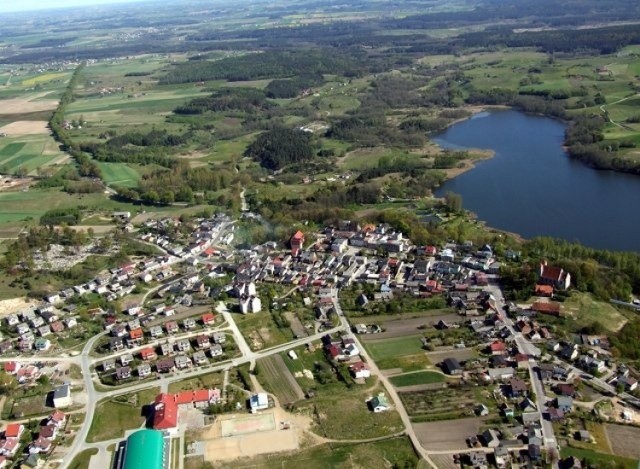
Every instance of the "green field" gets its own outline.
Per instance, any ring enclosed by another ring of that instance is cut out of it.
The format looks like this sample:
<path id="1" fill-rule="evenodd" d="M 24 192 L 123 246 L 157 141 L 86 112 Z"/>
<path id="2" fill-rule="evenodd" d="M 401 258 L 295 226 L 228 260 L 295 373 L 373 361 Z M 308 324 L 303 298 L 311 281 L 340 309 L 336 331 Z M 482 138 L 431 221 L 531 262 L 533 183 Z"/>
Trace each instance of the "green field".
<path id="1" fill-rule="evenodd" d="M 398 338 L 378 340 L 366 342 L 364 345 L 367 350 L 371 355 L 374 360 L 389 358 L 400 357 L 406 355 L 410 355 L 417 354 L 422 351 L 422 343 L 420 340 L 419 336 L 408 336 Z"/>
<path id="2" fill-rule="evenodd" d="M 591 464 L 595 464 L 598 468 L 607 469 L 616 469 L 620 468 L 629 469 L 637 469 L 638 465 L 638 461 L 615 455 L 602 453 L 586 449 L 569 447 L 565 447 L 560 450 L 561 457 L 564 458 L 571 456 L 577 457 L 581 460 L 587 460 Z"/>
<path id="3" fill-rule="evenodd" d="M 125 431 L 141 427 L 144 423 L 145 419 L 141 414 L 143 406 L 151 402 L 159 392 L 159 388 L 151 388 L 136 394 L 120 396 L 116 398 L 102 400 L 97 404 L 89 432 L 87 438 L 87 442 L 95 442 L 108 440 L 116 438 L 122 438 Z"/>
<path id="4" fill-rule="evenodd" d="M 374 443 L 352 444 L 336 444 L 322 445 L 290 454 L 277 454 L 261 456 L 229 463 L 219 462 L 215 464 L 222 469 L 248 468 L 257 469 L 286 469 L 302 467 L 309 469 L 328 469 L 352 467 L 370 468 L 387 467 L 416 467 L 418 460 L 408 438 L 403 437 L 379 441 Z M 203 467 L 201 461 L 194 461 L 192 465 L 189 461 L 194 458 L 187 458 L 185 468 L 194 469 Z"/>
<path id="5" fill-rule="evenodd" d="M 35 175 L 37 169 L 43 166 L 54 165 L 61 163 L 66 157 L 59 149 L 56 143 L 49 135 L 43 134 L 27 135 L 19 137 L 7 137 L 0 139 L 0 173 L 7 174 L 14 174 L 19 168 L 23 168 L 28 174 Z"/>
<path id="6" fill-rule="evenodd" d="M 563 308 L 565 312 L 569 313 L 571 318 L 582 325 L 588 325 L 596 321 L 602 324 L 608 331 L 618 331 L 628 321 L 614 306 L 609 303 L 594 300 L 590 293 L 572 292 L 571 297 L 566 300 L 563 304 Z"/>
<path id="7" fill-rule="evenodd" d="M 259 370 L 258 379 L 264 384 L 266 389 L 275 394 L 280 404 L 285 405 L 298 401 L 304 397 L 302 390 L 289 371 L 283 361 L 284 359 L 279 355 L 275 355 L 258 360 L 256 365 Z"/>
<path id="8" fill-rule="evenodd" d="M 112 186 L 132 187 L 136 187 L 141 177 L 140 173 L 135 170 L 132 166 L 124 163 L 106 163 L 102 162 L 98 164 L 102 173 L 102 178 L 105 184 Z"/>
<path id="9" fill-rule="evenodd" d="M 398 387 L 402 387 L 418 385 L 438 383 L 444 382 L 447 379 L 441 373 L 429 371 L 422 371 L 420 372 L 416 372 L 394 376 L 390 378 L 391 383 Z"/>

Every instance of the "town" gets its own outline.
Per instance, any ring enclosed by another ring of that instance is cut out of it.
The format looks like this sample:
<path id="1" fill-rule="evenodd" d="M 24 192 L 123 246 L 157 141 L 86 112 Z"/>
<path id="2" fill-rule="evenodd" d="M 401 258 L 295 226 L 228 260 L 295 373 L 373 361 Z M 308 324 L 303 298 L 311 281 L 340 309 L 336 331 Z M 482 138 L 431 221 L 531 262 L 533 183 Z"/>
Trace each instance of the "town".
<path id="1" fill-rule="evenodd" d="M 357 421 L 367 421 L 361 431 L 365 438 L 408 436 L 416 453 L 434 468 L 454 464 L 472 467 L 545 467 L 548 463 L 577 468 L 574 456 L 562 458 L 558 439 L 573 441 L 572 447 L 593 447 L 602 430 L 592 420 L 634 423 L 640 402 L 633 394 L 638 384 L 634 370 L 616 363 L 605 334 L 582 335 L 567 341 L 553 322 L 564 313 L 562 303 L 553 299 L 571 290 L 571 273 L 544 262 L 538 268 L 534 300 L 526 305 L 505 301 L 501 287 L 500 266 L 517 258 L 518 252 L 494 253 L 492 247 L 451 243 L 441 246 L 418 246 L 386 224 L 362 225 L 348 219 L 315 233 L 293 232 L 286 247 L 272 242 L 239 248 L 232 247 L 237 221 L 223 215 L 192 219 L 160 218 L 133 226 L 128 212 L 113 214 L 140 242 L 155 246 L 162 253 L 115 267 L 86 283 L 70 286 L 2 319 L 0 350 L 4 371 L 6 425 L 0 443 L 0 468 L 17 461 L 29 468 L 53 463 L 65 467 L 82 451 L 91 451 L 90 467 L 102 465 L 119 468 L 154 467 L 188 467 L 189 461 L 226 461 L 280 451 L 297 451 L 304 436 L 319 431 L 322 436 L 339 442 L 340 435 L 327 430 L 322 418 L 308 412 L 329 405 L 325 391 L 339 386 L 346 396 L 339 408 Z M 119 311 L 95 306 L 101 299 L 122 305 Z"/>

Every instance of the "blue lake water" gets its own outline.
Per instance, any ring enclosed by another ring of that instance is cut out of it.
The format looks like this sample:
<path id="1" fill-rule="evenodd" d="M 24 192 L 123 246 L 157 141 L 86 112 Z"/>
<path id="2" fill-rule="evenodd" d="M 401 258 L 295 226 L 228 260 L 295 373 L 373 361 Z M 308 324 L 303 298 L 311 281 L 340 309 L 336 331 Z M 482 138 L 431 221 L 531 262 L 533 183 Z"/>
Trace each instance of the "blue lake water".
<path id="1" fill-rule="evenodd" d="M 640 177 L 607 171 L 597 171 L 569 158 L 562 146 L 565 127 L 563 123 L 548 118 L 527 115 L 516 111 L 502 111 L 478 114 L 468 120 L 456 124 L 432 139 L 442 147 L 453 149 L 476 148 L 494 150 L 494 158 L 479 162 L 475 168 L 447 182 L 436 191 L 436 196 L 443 196 L 445 192 L 452 191 L 462 195 L 464 207 L 475 213 L 490 226 L 519 234 L 527 238 L 538 236 L 551 236 L 581 243 L 587 246 L 604 249 L 640 251 Z"/>

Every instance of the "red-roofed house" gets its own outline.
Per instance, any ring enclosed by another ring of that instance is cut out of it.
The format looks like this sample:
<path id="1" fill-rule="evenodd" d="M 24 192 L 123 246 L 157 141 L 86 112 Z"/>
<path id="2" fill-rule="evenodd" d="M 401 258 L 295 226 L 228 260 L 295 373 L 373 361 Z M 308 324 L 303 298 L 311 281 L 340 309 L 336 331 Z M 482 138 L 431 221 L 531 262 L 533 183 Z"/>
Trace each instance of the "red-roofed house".
<path id="1" fill-rule="evenodd" d="M 143 338 L 143 332 L 142 328 L 135 328 L 137 329 L 132 329 L 129 334 L 129 341 L 141 341 Z"/>
<path id="2" fill-rule="evenodd" d="M 500 341 L 494 341 L 494 342 L 490 344 L 489 348 L 492 354 L 495 355 L 502 355 L 506 353 L 507 348 L 505 343 Z"/>
<path id="3" fill-rule="evenodd" d="M 25 429 L 23 425 L 15 423 L 11 423 L 9 424 L 8 424 L 4 432 L 5 439 L 6 438 L 20 438 Z"/>
<path id="4" fill-rule="evenodd" d="M 535 289 L 535 295 L 537 296 L 546 297 L 550 297 L 553 295 L 554 289 L 552 285 L 550 285 L 536 284 Z"/>
<path id="5" fill-rule="evenodd" d="M 6 373 L 13 374 L 17 374 L 17 373 L 21 367 L 21 364 L 17 362 L 14 361 L 4 362 L 4 370 Z"/>
<path id="6" fill-rule="evenodd" d="M 369 366 L 365 362 L 360 361 L 352 364 L 348 367 L 355 379 L 362 378 L 370 378 L 371 374 Z"/>
<path id="7" fill-rule="evenodd" d="M 141 358 L 146 361 L 148 360 L 152 360 L 158 357 L 153 347 L 148 347 L 141 350 L 140 353 Z"/>
<path id="8" fill-rule="evenodd" d="M 560 304 L 553 302 L 546 302 L 538 301 L 533 304 L 530 309 L 533 311 L 543 314 L 547 314 L 555 316 L 560 316 Z"/>
<path id="9" fill-rule="evenodd" d="M 52 444 L 52 440 L 41 436 L 39 436 L 36 440 L 32 442 L 29 448 L 29 454 L 47 453 L 51 448 Z"/>
<path id="10" fill-rule="evenodd" d="M 550 285 L 555 288 L 564 290 L 568 289 L 570 285 L 571 277 L 569 273 L 564 271 L 562 268 L 554 266 L 549 266 L 546 261 L 540 264 L 539 273 L 539 277 L 538 284 Z"/>
<path id="11" fill-rule="evenodd" d="M 202 315 L 201 319 L 203 323 L 205 326 L 214 324 L 215 320 L 215 315 L 212 313 L 206 313 Z"/>
<path id="12" fill-rule="evenodd" d="M 332 345 L 327 348 L 327 352 L 329 356 L 332 360 L 338 360 L 342 357 L 342 353 L 339 348 L 335 345 Z"/>
<path id="13" fill-rule="evenodd" d="M 298 230 L 292 237 L 290 240 L 291 252 L 291 256 L 297 256 L 303 248 L 304 243 L 305 239 L 303 231 Z"/>
<path id="14" fill-rule="evenodd" d="M 10 457 L 13 457 L 17 452 L 20 446 L 20 442 L 18 438 L 11 438 L 0 441 L 0 454 Z"/>
<path id="15" fill-rule="evenodd" d="M 66 419 L 65 413 L 59 410 L 55 410 L 49 417 L 49 422 L 59 427 L 63 425 L 65 423 Z"/>

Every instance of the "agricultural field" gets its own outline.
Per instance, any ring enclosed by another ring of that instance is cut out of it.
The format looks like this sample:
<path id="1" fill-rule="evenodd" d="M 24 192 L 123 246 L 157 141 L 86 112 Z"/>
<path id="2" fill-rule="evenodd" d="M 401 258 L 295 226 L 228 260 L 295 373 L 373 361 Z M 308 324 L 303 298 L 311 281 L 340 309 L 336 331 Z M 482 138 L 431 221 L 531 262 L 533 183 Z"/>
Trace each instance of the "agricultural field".
<path id="1" fill-rule="evenodd" d="M 497 404 L 491 396 L 490 389 L 472 386 L 466 387 L 449 386 L 444 388 L 418 391 L 400 392 L 400 397 L 403 402 L 408 413 L 414 422 L 423 422 L 441 420 L 453 420 L 473 416 L 475 407 L 483 402 L 489 409 L 497 413 Z"/>
<path id="2" fill-rule="evenodd" d="M 407 336 L 393 339 L 373 340 L 362 343 L 368 352 L 376 362 L 381 369 L 394 369 L 399 368 L 405 371 L 413 371 L 423 369 L 430 364 L 422 347 L 422 343 L 419 336 Z"/>
<path id="3" fill-rule="evenodd" d="M 55 141 L 51 138 L 45 122 L 29 121 L 10 124 L 3 128 L 17 128 L 16 124 L 24 124 L 24 128 L 18 131 L 22 136 L 0 138 L 0 174 L 18 174 L 22 171 L 22 175 L 38 175 L 43 167 L 51 166 L 53 171 L 68 160 L 68 156 L 59 150 Z"/>
<path id="4" fill-rule="evenodd" d="M 282 356 L 276 354 L 257 361 L 256 365 L 259 369 L 258 379 L 262 382 L 266 390 L 274 393 L 280 405 L 283 406 L 296 402 L 304 398 L 304 393 L 299 385 L 294 378 L 283 360 Z"/>
<path id="5" fill-rule="evenodd" d="M 433 327 L 441 320 L 450 324 L 454 324 L 461 321 L 461 316 L 448 310 L 436 310 L 426 311 L 422 313 L 404 313 L 400 315 L 390 315 L 368 316 L 361 321 L 370 324 L 378 324 L 384 331 L 374 335 L 365 335 L 361 337 L 363 341 L 367 342 L 381 339 L 405 337 L 417 334 L 426 327 Z M 358 318 L 351 318 L 351 322 L 361 322 Z"/>
<path id="6" fill-rule="evenodd" d="M 101 171 L 103 181 L 109 186 L 136 187 L 142 175 L 134 168 L 134 165 L 122 163 L 108 163 L 102 162 L 97 164 Z"/>
<path id="7" fill-rule="evenodd" d="M 637 445 L 640 437 L 640 428 L 629 426 L 605 424 L 605 430 L 607 439 L 610 443 L 613 454 L 624 457 L 636 460 L 640 460 L 640 447 Z"/>
<path id="8" fill-rule="evenodd" d="M 438 372 L 428 371 L 422 371 L 420 372 L 416 372 L 397 375 L 390 378 L 391 383 L 395 386 L 400 388 L 410 386 L 414 386 L 428 384 L 442 383 L 446 381 L 446 376 Z"/>
<path id="9" fill-rule="evenodd" d="M 446 421 L 414 423 L 413 427 L 419 440 L 424 448 L 429 451 L 445 451 L 462 450 L 467 448 L 466 438 L 476 435 L 483 424 L 482 420 L 478 418 L 466 418 Z"/>

